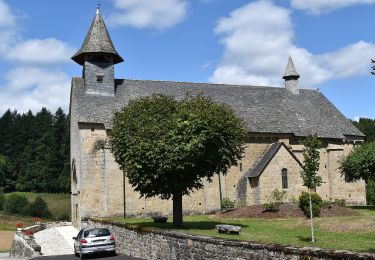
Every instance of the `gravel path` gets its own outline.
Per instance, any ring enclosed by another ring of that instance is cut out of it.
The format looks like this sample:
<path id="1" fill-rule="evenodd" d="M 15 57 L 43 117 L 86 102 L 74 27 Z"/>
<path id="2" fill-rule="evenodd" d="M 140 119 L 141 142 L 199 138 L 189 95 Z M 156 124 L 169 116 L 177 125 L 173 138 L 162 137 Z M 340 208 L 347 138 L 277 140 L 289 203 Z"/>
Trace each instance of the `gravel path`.
<path id="1" fill-rule="evenodd" d="M 73 249 L 69 243 L 64 238 L 56 228 L 50 228 L 38 232 L 34 234 L 35 240 L 41 247 L 42 251 L 42 254 L 46 256 L 57 255 L 74 254 Z"/>

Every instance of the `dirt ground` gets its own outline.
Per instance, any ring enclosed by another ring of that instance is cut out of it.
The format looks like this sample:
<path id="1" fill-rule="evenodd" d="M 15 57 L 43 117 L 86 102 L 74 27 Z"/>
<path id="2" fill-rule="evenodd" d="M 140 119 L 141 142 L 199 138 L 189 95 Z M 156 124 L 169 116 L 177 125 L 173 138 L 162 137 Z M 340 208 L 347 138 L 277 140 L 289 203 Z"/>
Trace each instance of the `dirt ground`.
<path id="1" fill-rule="evenodd" d="M 255 205 L 236 209 L 216 214 L 220 217 L 225 218 L 260 218 L 273 219 L 296 218 L 305 218 L 302 211 L 299 208 L 297 204 L 293 203 L 285 203 L 280 206 L 279 211 L 275 212 L 271 212 L 265 211 L 262 205 Z M 349 216 L 358 215 L 355 211 L 349 208 L 341 207 L 333 205 L 329 208 L 322 208 L 320 216 L 321 217 Z"/>
<path id="2" fill-rule="evenodd" d="M 5 251 L 10 249 L 15 232 L 11 231 L 0 231 L 0 251 Z"/>

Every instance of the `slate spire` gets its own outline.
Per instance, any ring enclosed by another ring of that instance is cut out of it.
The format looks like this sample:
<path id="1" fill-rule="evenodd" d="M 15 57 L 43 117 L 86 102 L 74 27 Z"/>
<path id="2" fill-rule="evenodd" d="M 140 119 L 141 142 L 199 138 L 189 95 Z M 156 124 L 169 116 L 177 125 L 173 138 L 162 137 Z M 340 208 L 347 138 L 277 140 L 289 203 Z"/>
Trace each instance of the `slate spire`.
<path id="1" fill-rule="evenodd" d="M 79 51 L 73 55 L 72 59 L 80 65 L 84 65 L 85 60 L 87 60 L 89 56 L 102 55 L 112 58 L 114 64 L 118 63 L 123 62 L 123 58 L 118 54 L 113 44 L 100 11 L 100 4 L 97 8 L 96 14 L 91 25 L 84 41 Z"/>
<path id="2" fill-rule="evenodd" d="M 299 82 L 298 80 L 300 76 L 297 72 L 296 70 L 291 56 L 289 56 L 288 61 L 288 62 L 285 73 L 283 77 L 283 78 L 285 81 L 285 86 L 288 90 L 294 94 L 299 94 Z"/>

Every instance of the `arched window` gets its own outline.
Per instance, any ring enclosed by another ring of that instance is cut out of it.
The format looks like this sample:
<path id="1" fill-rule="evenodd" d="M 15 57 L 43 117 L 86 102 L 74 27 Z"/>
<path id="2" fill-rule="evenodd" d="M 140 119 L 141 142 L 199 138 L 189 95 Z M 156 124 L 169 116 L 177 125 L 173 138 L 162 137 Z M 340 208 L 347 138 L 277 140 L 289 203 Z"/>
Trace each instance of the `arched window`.
<path id="1" fill-rule="evenodd" d="M 288 189 L 288 171 L 285 167 L 283 170 L 282 168 L 281 176 L 282 174 L 281 178 L 282 176 L 282 189 Z"/>

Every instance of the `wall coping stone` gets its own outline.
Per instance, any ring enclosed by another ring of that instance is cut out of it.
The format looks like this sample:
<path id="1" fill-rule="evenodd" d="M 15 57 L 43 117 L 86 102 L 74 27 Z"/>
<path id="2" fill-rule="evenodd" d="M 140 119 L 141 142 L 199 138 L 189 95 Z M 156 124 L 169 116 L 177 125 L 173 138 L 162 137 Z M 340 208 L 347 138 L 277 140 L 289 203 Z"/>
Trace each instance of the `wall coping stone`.
<path id="1" fill-rule="evenodd" d="M 355 252 L 343 250 L 324 249 L 317 247 L 308 247 L 288 246 L 277 244 L 264 244 L 245 241 L 217 238 L 201 235 L 195 235 L 183 233 L 176 231 L 163 230 L 155 228 L 141 227 L 137 225 L 121 222 L 113 221 L 106 219 L 91 217 L 87 220 L 96 223 L 116 226 L 142 234 L 152 234 L 165 236 L 179 239 L 190 240 L 200 242 L 213 244 L 214 245 L 231 247 L 257 251 L 264 250 L 278 252 L 287 255 L 297 255 L 305 257 L 313 257 L 321 259 L 375 259 L 375 254 L 366 252 Z"/>

